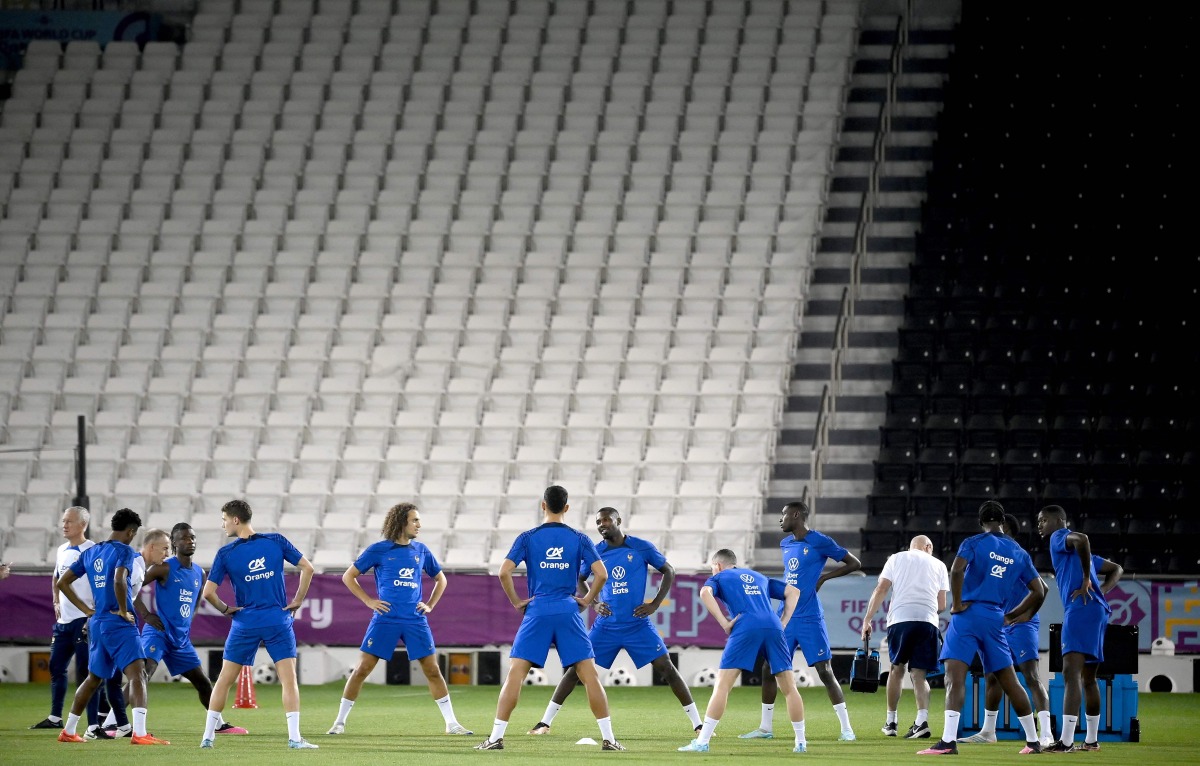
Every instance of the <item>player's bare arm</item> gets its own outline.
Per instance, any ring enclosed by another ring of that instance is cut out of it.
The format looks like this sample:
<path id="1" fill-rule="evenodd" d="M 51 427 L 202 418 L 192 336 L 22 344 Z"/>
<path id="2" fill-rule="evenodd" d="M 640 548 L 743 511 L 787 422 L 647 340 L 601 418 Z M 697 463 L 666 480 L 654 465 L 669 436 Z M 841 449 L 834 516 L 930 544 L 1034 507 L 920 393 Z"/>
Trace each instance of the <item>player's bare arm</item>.
<path id="1" fill-rule="evenodd" d="M 602 561 L 598 560 L 591 564 L 592 579 L 588 590 L 583 597 L 573 596 L 579 606 L 581 611 L 585 610 L 593 604 L 601 591 L 608 578 L 607 569 Z"/>
<path id="2" fill-rule="evenodd" d="M 1094 598 L 1090 574 L 1092 563 L 1092 555 L 1088 536 L 1080 532 L 1071 531 L 1065 538 L 1066 547 L 1075 550 L 1082 572 L 1081 586 L 1070 594 L 1070 601 L 1081 599 L 1084 605 Z"/>
<path id="3" fill-rule="evenodd" d="M 115 568 L 114 577 L 114 591 L 117 601 L 117 608 L 113 613 L 122 619 L 132 624 L 136 624 L 136 619 L 134 615 L 127 610 L 129 583 L 129 572 L 128 568 L 119 566 Z"/>
<path id="4" fill-rule="evenodd" d="M 67 570 L 55 583 L 56 592 L 60 593 L 86 616 L 90 618 L 94 614 L 94 610 L 83 601 L 74 591 L 70 586 L 78 578 L 73 571 Z M 56 615 L 58 610 L 56 601 Z"/>
<path id="5" fill-rule="evenodd" d="M 498 577 L 505 593 L 513 607 L 519 611 L 524 611 L 525 607 L 529 604 L 532 598 L 521 598 L 517 595 L 513 578 L 513 572 L 515 571 L 517 564 L 509 559 L 505 559 L 502 563 Z"/>
<path id="6" fill-rule="evenodd" d="M 869 638 L 872 632 L 871 623 L 877 611 L 881 606 L 884 599 L 892 587 L 892 581 L 886 578 L 881 577 L 872 593 L 862 619 L 861 637 L 865 640 Z"/>
<path id="7" fill-rule="evenodd" d="M 962 613 L 969 606 L 969 602 L 965 603 L 962 602 L 962 592 L 964 583 L 967 560 L 957 556 L 952 563 L 950 574 L 950 579 L 952 603 L 950 612 L 952 615 Z"/>
<path id="8" fill-rule="evenodd" d="M 202 596 L 211 606 L 223 615 L 231 615 L 236 612 L 241 610 L 242 607 L 226 603 L 217 594 L 218 587 L 215 582 L 209 580 L 205 582 Z"/>
<path id="9" fill-rule="evenodd" d="M 375 613 L 383 614 L 390 611 L 390 602 L 369 595 L 357 580 L 362 573 L 352 564 L 342 575 L 342 582 L 354 596 Z"/>
<path id="10" fill-rule="evenodd" d="M 418 603 L 417 609 L 420 613 L 425 614 L 431 613 L 443 595 L 447 585 L 447 578 L 443 572 L 439 572 L 435 579 L 435 583 L 428 602 L 422 601 Z"/>
<path id="11" fill-rule="evenodd" d="M 1006 625 L 1029 621 L 1039 610 L 1048 592 L 1046 584 L 1041 577 L 1035 577 L 1027 583 L 1028 592 L 1024 599 L 1012 610 L 1005 615 L 1004 620 Z"/>
<path id="12" fill-rule="evenodd" d="M 306 557 L 302 557 L 296 566 L 300 569 L 300 582 L 295 595 L 292 600 L 284 609 L 294 614 L 302 605 L 309 589 L 315 569 Z"/>
<path id="13" fill-rule="evenodd" d="M 730 632 L 735 621 L 736 617 L 732 620 L 728 619 L 721 608 L 710 586 L 701 587 L 700 594 L 701 601 L 709 612 L 718 623 L 726 634 Z"/>
<path id="14" fill-rule="evenodd" d="M 859 570 L 862 568 L 861 561 L 848 551 L 841 561 L 839 566 L 827 572 L 823 573 L 818 579 L 815 585 L 815 590 L 819 591 L 820 588 L 826 581 L 844 576 Z"/>
<path id="15" fill-rule="evenodd" d="M 1101 593 L 1106 594 L 1110 592 L 1117 584 L 1124 574 L 1124 570 L 1122 566 L 1106 558 L 1097 573 L 1104 578 L 1101 584 Z"/>
<path id="16" fill-rule="evenodd" d="M 660 608 L 671 588 L 675 578 L 675 569 L 669 562 L 665 562 L 659 570 L 662 575 L 662 579 L 657 593 L 651 601 L 638 605 L 633 612 L 636 617 L 648 617 Z"/>

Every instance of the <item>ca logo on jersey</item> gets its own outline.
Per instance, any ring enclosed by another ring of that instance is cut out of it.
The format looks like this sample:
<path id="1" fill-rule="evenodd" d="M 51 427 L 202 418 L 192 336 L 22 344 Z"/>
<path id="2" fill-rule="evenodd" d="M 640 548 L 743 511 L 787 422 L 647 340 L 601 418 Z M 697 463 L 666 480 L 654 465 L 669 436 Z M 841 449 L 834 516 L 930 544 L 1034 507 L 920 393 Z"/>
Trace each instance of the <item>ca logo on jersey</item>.
<path id="1" fill-rule="evenodd" d="M 745 583 L 754 583 L 754 577 L 749 574 L 741 574 L 740 579 Z"/>
<path id="2" fill-rule="evenodd" d="M 564 548 L 563 545 L 559 547 L 552 547 L 547 549 L 545 556 L 546 559 L 551 560 L 561 560 Z"/>
<path id="3" fill-rule="evenodd" d="M 248 565 L 249 571 L 254 572 L 266 569 L 265 556 L 250 561 Z"/>
<path id="4" fill-rule="evenodd" d="M 400 568 L 397 573 L 398 578 L 405 579 L 412 579 L 414 576 L 415 568 Z"/>
<path id="5" fill-rule="evenodd" d="M 788 560 L 788 567 L 790 571 L 797 571 L 799 564 L 799 559 L 794 557 L 793 557 Z"/>
<path id="6" fill-rule="evenodd" d="M 613 568 L 612 573 L 612 577 L 615 579 L 621 579 L 625 578 L 626 574 L 624 567 L 618 565 Z"/>
<path id="7" fill-rule="evenodd" d="M 990 573 L 991 576 L 999 578 L 1003 578 L 1008 567 L 998 564 L 992 566 Z"/>

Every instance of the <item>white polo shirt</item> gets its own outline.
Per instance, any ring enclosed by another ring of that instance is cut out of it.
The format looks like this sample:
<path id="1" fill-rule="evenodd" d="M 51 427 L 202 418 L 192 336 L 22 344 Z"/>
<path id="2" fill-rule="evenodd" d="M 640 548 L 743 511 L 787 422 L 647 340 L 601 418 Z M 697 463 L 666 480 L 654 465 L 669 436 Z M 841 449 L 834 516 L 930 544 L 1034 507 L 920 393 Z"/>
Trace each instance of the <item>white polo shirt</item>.
<path id="1" fill-rule="evenodd" d="M 888 579 L 892 584 L 886 623 L 889 627 L 895 623 L 921 621 L 939 625 L 937 604 L 939 591 L 950 591 L 947 567 L 941 560 L 924 552 L 911 549 L 894 554 L 888 558 L 880 574 L 880 579 Z"/>
<path id="2" fill-rule="evenodd" d="M 94 541 L 87 539 L 78 546 L 66 542 L 59 546 L 57 550 L 54 577 L 55 583 L 77 561 L 83 551 L 95 545 Z M 65 624 L 72 622 L 85 616 L 82 612 L 68 599 L 59 594 L 59 614 L 58 623 Z M 94 605 L 88 577 L 81 577 L 72 582 L 71 587 L 79 597 L 89 606 Z"/>

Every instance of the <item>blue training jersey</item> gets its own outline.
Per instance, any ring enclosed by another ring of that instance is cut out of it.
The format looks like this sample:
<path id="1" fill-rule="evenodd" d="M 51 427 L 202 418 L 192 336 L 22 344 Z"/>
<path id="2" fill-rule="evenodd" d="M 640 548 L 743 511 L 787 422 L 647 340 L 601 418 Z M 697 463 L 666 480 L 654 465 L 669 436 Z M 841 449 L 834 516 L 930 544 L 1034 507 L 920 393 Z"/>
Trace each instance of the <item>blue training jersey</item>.
<path id="1" fill-rule="evenodd" d="M 133 614 L 133 594 L 128 578 L 129 573 L 132 569 L 135 552 L 129 545 L 110 539 L 97 544 L 83 551 L 70 568 L 79 578 L 86 578 L 91 589 L 96 618 L 120 620 L 120 616 L 111 613 L 119 609 L 115 586 L 116 582 L 116 570 L 123 567 L 126 571 L 126 597 L 125 610 Z"/>
<path id="2" fill-rule="evenodd" d="M 733 629 L 772 628 L 782 629 L 780 618 L 772 608 L 771 599 L 783 599 L 787 584 L 782 581 L 770 578 L 754 570 L 734 567 L 720 572 L 710 577 L 705 583 L 705 587 L 711 587 L 715 596 L 726 604 L 730 618 L 737 618 Z"/>
<path id="3" fill-rule="evenodd" d="M 389 612 L 377 614 L 374 619 L 391 621 L 426 620 L 426 615 L 417 612 L 417 605 L 422 599 L 421 572 L 435 578 L 441 571 L 440 565 L 428 547 L 417 541 L 402 545 L 390 540 L 382 540 L 367 547 L 354 562 L 354 567 L 360 572 L 364 573 L 373 569 L 379 599 L 389 603 Z"/>
<path id="4" fill-rule="evenodd" d="M 1012 588 L 1006 600 L 1002 605 L 1002 609 L 1006 614 L 1016 608 L 1025 598 L 1029 594 L 1028 581 L 1022 582 L 1018 580 L 1014 580 L 1012 584 Z M 1040 619 L 1039 615 L 1036 611 L 1033 616 L 1027 622 L 1036 627 L 1040 626 Z"/>
<path id="5" fill-rule="evenodd" d="M 645 602 L 648 572 L 647 566 L 659 570 L 666 565 L 666 558 L 650 541 L 626 535 L 622 546 L 612 546 L 605 540 L 595 546 L 608 571 L 609 576 L 599 598 L 608 605 L 612 612 L 611 616 L 598 618 L 596 622 L 617 623 L 628 623 L 650 619 L 646 617 L 634 617 L 633 610 Z"/>
<path id="6" fill-rule="evenodd" d="M 218 551 L 208 578 L 218 586 L 227 575 L 234 587 L 235 603 L 241 610 L 233 614 L 231 619 L 247 627 L 266 626 L 282 623 L 291 616 L 282 610 L 288 604 L 284 580 L 284 563 L 297 564 L 304 556 L 288 539 L 277 533 L 255 534 L 243 539 L 238 539 L 224 546 Z"/>
<path id="7" fill-rule="evenodd" d="M 816 584 L 826 564 L 826 558 L 841 562 L 849 552 L 826 534 L 810 529 L 804 538 L 798 540 L 792 535 L 787 535 L 780 543 L 786 583 L 799 589 L 801 593 L 793 617 L 808 620 L 823 618 L 823 609 L 816 590 Z M 782 615 L 782 606 L 777 612 Z"/>
<path id="8" fill-rule="evenodd" d="M 205 578 L 202 568 L 194 563 L 185 567 L 175 555 L 164 560 L 169 569 L 164 581 L 155 581 L 154 588 L 156 612 L 163 624 L 163 633 L 168 643 L 172 646 L 178 647 L 186 645 L 190 639 L 190 630 Z M 153 627 L 143 626 L 143 631 L 155 631 Z"/>
<path id="9" fill-rule="evenodd" d="M 1068 527 L 1053 532 L 1050 539 L 1050 552 L 1060 596 L 1065 611 L 1083 606 L 1081 601 L 1071 599 L 1071 594 L 1081 587 L 1084 575 L 1076 549 L 1067 547 L 1066 540 L 1071 531 Z M 1105 611 L 1111 613 L 1111 609 L 1100 588 L 1100 581 L 1097 573 L 1096 556 L 1092 557 L 1087 575 L 1092 582 L 1092 595 L 1102 606 Z"/>
<path id="10" fill-rule="evenodd" d="M 1038 576 L 1029 555 L 1011 538 L 997 534 L 985 532 L 969 537 L 961 543 L 956 555 L 967 561 L 961 597 L 964 602 L 976 602 L 990 604 L 1001 610 L 1007 602 L 1014 588 L 1025 585 Z"/>
<path id="11" fill-rule="evenodd" d="M 590 570 L 592 563 L 600 559 L 596 548 L 588 536 L 562 523 L 547 523 L 522 533 L 516 539 L 505 558 L 517 564 L 525 562 L 527 570 L 528 597 L 532 599 L 524 613 L 531 616 L 577 612 L 579 608 L 575 599 L 578 580 Z"/>

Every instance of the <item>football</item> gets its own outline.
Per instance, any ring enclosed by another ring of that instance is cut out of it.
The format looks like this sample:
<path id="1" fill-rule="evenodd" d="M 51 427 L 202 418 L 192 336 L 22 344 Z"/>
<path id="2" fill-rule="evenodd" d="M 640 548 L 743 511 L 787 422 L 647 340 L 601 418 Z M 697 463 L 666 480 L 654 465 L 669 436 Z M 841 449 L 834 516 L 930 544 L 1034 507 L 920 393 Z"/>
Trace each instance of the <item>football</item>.
<path id="1" fill-rule="evenodd" d="M 612 686 L 630 686 L 637 685 L 637 679 L 633 672 L 626 668 L 622 667 L 618 667 L 608 671 L 605 680 L 605 685 Z"/>
<path id="2" fill-rule="evenodd" d="M 524 681 L 524 685 L 546 685 L 547 679 L 544 670 L 537 668 L 531 668 L 528 673 Z"/>
<path id="3" fill-rule="evenodd" d="M 806 687 L 810 687 L 813 685 L 813 681 L 807 671 L 799 671 L 795 673 L 796 686 L 801 688 Z"/>
<path id="4" fill-rule="evenodd" d="M 181 682 L 185 680 L 183 675 L 172 675 L 167 678 L 168 682 L 176 683 Z"/>
<path id="5" fill-rule="evenodd" d="M 5 666 L 0 665 L 0 683 L 6 683 L 11 681 L 11 673 L 9 669 Z"/>
<path id="6" fill-rule="evenodd" d="M 276 670 L 273 665 L 266 664 L 262 664 L 255 667 L 253 672 L 254 682 L 261 684 L 273 684 L 277 682 L 278 678 Z"/>
<path id="7" fill-rule="evenodd" d="M 694 675 L 692 683 L 693 686 L 706 686 L 710 687 L 715 686 L 717 678 L 717 670 L 712 668 L 703 668 Z"/>

